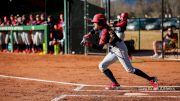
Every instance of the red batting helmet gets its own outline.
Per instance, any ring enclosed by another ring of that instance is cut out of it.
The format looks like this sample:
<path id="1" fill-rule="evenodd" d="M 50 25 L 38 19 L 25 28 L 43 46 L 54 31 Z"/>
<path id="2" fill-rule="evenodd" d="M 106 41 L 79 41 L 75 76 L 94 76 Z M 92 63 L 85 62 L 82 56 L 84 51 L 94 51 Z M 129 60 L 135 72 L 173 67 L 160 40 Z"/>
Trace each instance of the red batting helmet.
<path id="1" fill-rule="evenodd" d="M 121 13 L 120 17 L 122 18 L 120 19 L 127 20 L 128 18 L 128 13 Z"/>
<path id="2" fill-rule="evenodd" d="M 106 18 L 104 14 L 97 14 L 95 15 L 94 16 L 92 22 L 97 23 L 104 23 L 105 25 L 106 21 Z"/>

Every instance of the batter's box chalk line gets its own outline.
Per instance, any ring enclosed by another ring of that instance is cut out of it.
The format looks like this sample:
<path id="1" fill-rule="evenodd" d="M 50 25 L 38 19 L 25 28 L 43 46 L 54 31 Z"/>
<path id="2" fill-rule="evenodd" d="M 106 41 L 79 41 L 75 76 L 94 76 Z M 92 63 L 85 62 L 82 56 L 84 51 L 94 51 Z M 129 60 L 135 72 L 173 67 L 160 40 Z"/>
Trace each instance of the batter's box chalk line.
<path id="1" fill-rule="evenodd" d="M 61 95 L 51 100 L 52 101 L 59 101 L 65 98 L 66 97 L 102 97 L 109 98 L 107 97 L 111 98 L 109 97 L 123 98 L 170 98 L 179 99 L 180 97 L 180 96 L 147 96 L 146 94 L 140 93 L 126 93 L 123 95 L 114 96 L 104 95 L 77 95 L 67 94 Z"/>
<path id="2" fill-rule="evenodd" d="M 148 86 L 147 88 L 147 86 L 143 86 L 145 88 L 140 87 L 142 86 L 138 86 L 135 87 L 139 89 L 133 90 L 128 90 L 124 89 L 128 86 L 122 87 L 122 89 L 118 90 L 107 90 L 103 89 L 97 90 L 90 90 L 88 89 L 84 90 L 83 88 L 87 86 L 82 85 L 80 86 L 79 86 L 72 90 L 79 92 L 129 92 L 134 91 L 144 93 L 149 93 L 147 92 L 152 93 L 163 93 L 167 92 L 171 93 L 169 92 L 176 93 L 180 93 L 180 90 L 175 90 L 175 88 L 171 86 L 161 86 L 160 85 L 159 90 L 154 91 L 152 87 Z M 134 86 L 133 86 L 129 86 L 127 87 L 134 88 Z"/>

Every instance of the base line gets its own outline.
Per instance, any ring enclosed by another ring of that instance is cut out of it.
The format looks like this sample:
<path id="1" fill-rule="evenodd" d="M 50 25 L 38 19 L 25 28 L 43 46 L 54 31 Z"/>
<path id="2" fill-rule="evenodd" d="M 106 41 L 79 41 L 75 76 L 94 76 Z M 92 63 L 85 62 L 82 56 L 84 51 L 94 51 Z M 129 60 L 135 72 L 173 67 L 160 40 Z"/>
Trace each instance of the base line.
<path id="1" fill-rule="evenodd" d="M 57 97 L 50 101 L 58 101 L 66 97 L 107 97 L 105 98 L 109 97 L 113 97 L 126 98 L 178 98 L 179 100 L 180 96 L 153 96 L 139 95 L 140 96 L 134 95 L 123 95 L 115 96 L 101 95 L 78 95 L 64 94 L 65 95 L 61 95 Z"/>
<path id="2" fill-rule="evenodd" d="M 119 89 L 121 90 L 77 90 L 75 91 L 84 92 L 104 92 L 102 91 L 111 92 L 130 92 L 134 90 L 123 90 Z M 180 93 L 180 91 L 162 91 L 164 90 L 160 91 L 145 91 L 137 90 L 138 92 L 147 93 L 145 92 L 150 93 Z M 134 91 L 136 91 L 135 89 Z"/>
<path id="3" fill-rule="evenodd" d="M 108 85 L 96 85 L 82 84 L 75 83 L 63 82 L 56 81 L 50 80 L 46 80 L 33 78 L 21 77 L 14 76 L 0 75 L 0 77 L 5 78 L 17 79 L 21 80 L 34 81 L 41 82 L 52 83 L 61 84 L 68 85 L 81 86 L 86 87 L 84 86 L 98 87 L 104 87 Z M 152 87 L 150 86 L 131 86 L 121 85 L 121 87 L 129 87 L 133 88 L 146 87 Z M 180 88 L 180 86 L 159 86 L 162 87 L 173 87 Z"/>
<path id="4" fill-rule="evenodd" d="M 92 86 L 99 87 L 103 87 L 106 85 L 95 85 L 81 84 L 75 83 L 63 82 L 48 80 L 39 79 L 31 78 L 22 77 L 12 76 L 0 75 L 0 77 L 5 78 L 17 79 L 21 80 L 34 81 L 42 82 L 51 83 L 61 84 L 68 85 L 81 86 Z"/>

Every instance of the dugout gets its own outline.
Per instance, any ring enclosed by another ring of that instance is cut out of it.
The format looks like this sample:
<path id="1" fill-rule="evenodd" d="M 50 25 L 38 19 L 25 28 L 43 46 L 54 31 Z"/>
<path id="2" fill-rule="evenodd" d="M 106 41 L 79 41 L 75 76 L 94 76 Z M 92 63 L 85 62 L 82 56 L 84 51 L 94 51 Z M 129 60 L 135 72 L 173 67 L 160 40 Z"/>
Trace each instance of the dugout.
<path id="1" fill-rule="evenodd" d="M 55 17 L 57 17 L 59 13 L 64 13 L 66 18 L 65 17 L 66 23 L 66 37 L 67 41 L 65 43 L 65 50 L 67 54 L 72 52 L 73 51 L 77 53 L 83 53 L 85 48 L 80 45 L 80 41 L 82 40 L 82 36 L 84 35 L 84 1 L 80 0 L 36 0 L 38 1 L 30 0 L 1 0 L 1 4 L 7 6 L 0 6 L 0 17 L 3 18 L 3 16 L 10 16 L 11 14 L 15 15 L 18 14 L 20 15 L 25 14 L 27 15 L 32 14 L 36 14 L 45 12 L 46 15 L 52 15 Z M 104 13 L 104 9 L 100 7 L 94 6 L 96 5 L 89 4 L 88 6 L 90 11 L 89 16 L 92 18 L 95 13 Z M 3 10 L 6 9 L 6 12 Z"/>

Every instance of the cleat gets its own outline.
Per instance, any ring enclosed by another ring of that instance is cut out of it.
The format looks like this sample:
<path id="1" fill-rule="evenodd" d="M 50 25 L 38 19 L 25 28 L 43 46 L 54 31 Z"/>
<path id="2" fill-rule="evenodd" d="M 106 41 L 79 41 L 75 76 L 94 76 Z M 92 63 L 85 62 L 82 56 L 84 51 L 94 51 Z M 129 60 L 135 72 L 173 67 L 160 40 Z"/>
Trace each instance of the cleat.
<path id="1" fill-rule="evenodd" d="M 112 84 L 104 88 L 107 90 L 119 90 L 120 89 L 120 85 L 118 84 L 112 83 Z"/>
<path id="2" fill-rule="evenodd" d="M 154 58 L 158 58 L 160 56 L 157 54 L 155 54 L 151 57 Z"/>
<path id="3" fill-rule="evenodd" d="M 152 80 L 150 80 L 150 84 L 153 86 L 153 90 L 157 91 L 159 88 L 158 81 L 156 77 L 152 77 Z"/>

